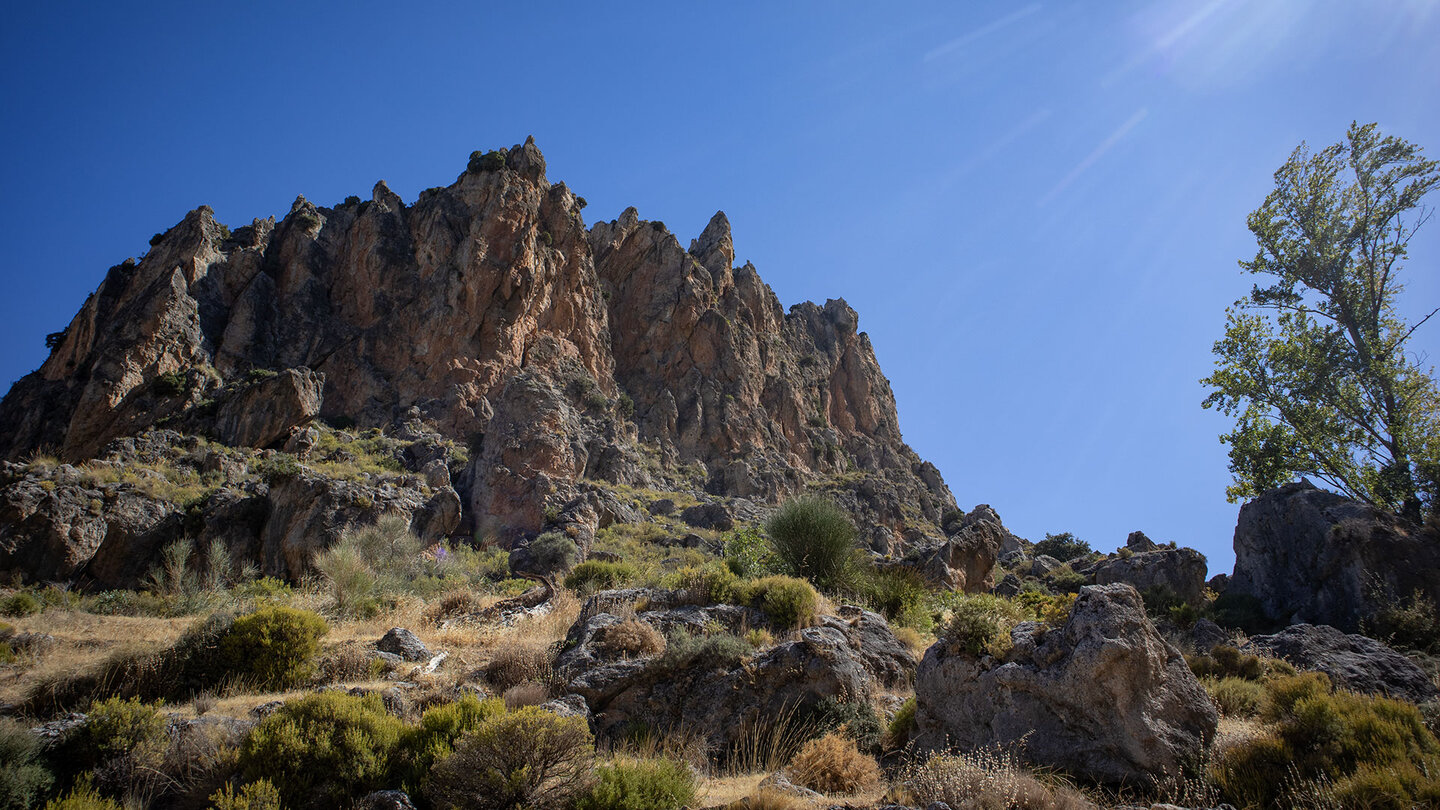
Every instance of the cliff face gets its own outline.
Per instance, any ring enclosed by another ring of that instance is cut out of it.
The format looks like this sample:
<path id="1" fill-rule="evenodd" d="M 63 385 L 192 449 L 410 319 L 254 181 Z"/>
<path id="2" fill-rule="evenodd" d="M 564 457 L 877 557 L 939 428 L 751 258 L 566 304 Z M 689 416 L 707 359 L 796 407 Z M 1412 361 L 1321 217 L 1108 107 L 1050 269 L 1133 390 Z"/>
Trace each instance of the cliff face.
<path id="1" fill-rule="evenodd" d="M 519 538 L 561 519 L 594 524 L 594 484 L 680 487 L 767 502 L 821 483 L 842 494 L 880 548 L 907 536 L 936 536 L 941 513 L 955 505 L 939 474 L 901 442 L 893 395 L 853 310 L 842 301 L 797 305 L 787 314 L 750 264 L 735 268 L 729 222 L 719 213 L 688 250 L 660 224 L 640 221 L 634 210 L 587 230 L 580 213 L 585 203 L 562 183 L 549 183 L 540 150 L 527 144 L 475 157 L 453 185 L 426 191 L 409 207 L 381 181 L 368 199 L 325 209 L 299 198 L 288 215 L 229 231 L 203 206 L 158 238 L 144 258 L 114 267 L 64 332 L 45 365 L 16 384 L 0 406 L 0 456 L 17 461 L 45 451 L 73 464 L 97 457 L 110 443 L 160 424 L 214 438 L 220 434 L 283 447 L 311 417 L 391 431 L 407 421 L 469 450 L 467 461 L 448 460 L 466 513 L 459 529 Z M 257 408 L 241 403 L 243 383 L 285 371 L 321 390 L 317 407 Z M 263 425 L 238 424 L 259 409 Z"/>

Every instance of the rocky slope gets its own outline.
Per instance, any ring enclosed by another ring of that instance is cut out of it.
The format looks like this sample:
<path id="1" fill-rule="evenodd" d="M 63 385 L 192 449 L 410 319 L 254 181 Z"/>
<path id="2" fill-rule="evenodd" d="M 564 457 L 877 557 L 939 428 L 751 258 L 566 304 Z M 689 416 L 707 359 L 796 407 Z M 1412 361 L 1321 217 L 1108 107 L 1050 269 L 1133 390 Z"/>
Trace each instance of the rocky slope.
<path id="1" fill-rule="evenodd" d="M 16 463 L 44 453 L 76 466 L 113 452 L 113 442 L 161 425 L 237 447 L 305 450 L 305 426 L 314 420 L 394 433 L 402 426 L 464 451 L 442 455 L 463 508 L 453 531 L 515 541 L 555 526 L 583 536 L 608 519 L 603 490 L 616 486 L 692 491 L 702 496 L 768 502 L 821 486 L 856 513 L 872 547 L 887 552 L 942 539 L 941 519 L 956 503 L 937 471 L 901 441 L 894 398 L 855 312 L 840 299 L 785 310 L 751 265 L 736 267 L 729 223 L 720 213 L 687 249 L 659 223 L 641 221 L 634 210 L 587 229 L 581 215 L 584 199 L 546 177 L 543 155 L 529 142 L 508 150 L 475 155 L 453 185 L 427 190 L 410 206 L 379 182 L 366 202 L 354 197 L 331 209 L 299 198 L 283 220 L 265 219 L 231 231 L 203 205 L 155 240 L 145 257 L 115 266 L 65 329 L 42 367 L 16 384 L 0 405 L 0 456 Z M 10 470 L 12 486 L 29 472 Z M 31 519 L 44 505 L 20 509 Z M 214 481 L 207 498 L 229 482 Z"/>

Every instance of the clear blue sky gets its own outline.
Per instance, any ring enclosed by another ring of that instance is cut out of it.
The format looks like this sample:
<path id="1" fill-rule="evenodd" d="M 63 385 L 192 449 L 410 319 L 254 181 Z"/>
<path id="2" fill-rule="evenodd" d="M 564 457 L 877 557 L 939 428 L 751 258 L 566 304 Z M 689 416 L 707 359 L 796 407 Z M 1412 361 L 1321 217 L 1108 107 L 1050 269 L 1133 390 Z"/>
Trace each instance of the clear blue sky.
<path id="1" fill-rule="evenodd" d="M 144 251 L 149 237 L 205 203 L 231 226 L 286 212 L 297 194 L 331 205 L 384 179 L 406 199 L 455 179 L 472 150 L 512 145 L 532 133 L 549 160 L 549 174 L 588 198 L 587 220 L 612 219 L 630 204 L 689 241 L 718 208 L 731 217 L 739 260 L 752 260 L 785 304 L 844 296 L 858 311 L 895 390 L 906 440 L 940 468 L 963 507 L 988 501 L 1015 532 L 1033 539 L 1064 530 L 1111 550 L 1133 529 L 1204 550 L 1214 571 L 1229 570 L 1236 505 L 1225 502 L 1224 418 L 1199 407 L 1226 305 L 1249 289 L 1235 262 L 1254 253 L 1243 219 L 1271 188 L 1271 174 L 1299 142 L 1334 143 L 1355 118 L 1440 152 L 1440 3 L 1396 0 L 1177 0 L 1164 2 L 726 3 L 67 3 L 12 3 L 0 32 L 0 79 L 4 89 L 0 200 L 0 386 L 42 363 L 44 334 L 63 328 L 109 266 Z M 1415 312 L 1440 304 L 1440 222 L 1413 244 L 1406 309 Z M 1416 346 L 1440 357 L 1440 323 L 1422 329 Z"/>

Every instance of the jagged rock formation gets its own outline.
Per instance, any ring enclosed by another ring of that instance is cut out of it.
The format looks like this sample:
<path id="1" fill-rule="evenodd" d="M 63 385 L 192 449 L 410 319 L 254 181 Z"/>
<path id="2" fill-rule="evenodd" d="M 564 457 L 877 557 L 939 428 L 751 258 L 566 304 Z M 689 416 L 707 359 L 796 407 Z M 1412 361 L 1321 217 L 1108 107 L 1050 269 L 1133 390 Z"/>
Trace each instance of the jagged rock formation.
<path id="1" fill-rule="evenodd" d="M 1251 637 L 1242 649 L 1247 652 L 1284 659 L 1299 668 L 1324 672 L 1336 687 L 1360 693 L 1385 695 L 1419 704 L 1436 698 L 1440 692 L 1424 670 L 1412 660 L 1378 641 L 1359 634 L 1346 634 L 1333 627 L 1298 624 L 1272 635 Z"/>
<path id="2" fill-rule="evenodd" d="M 1206 580 L 1207 562 L 1203 554 L 1190 548 L 1158 548 L 1124 557 L 1103 560 L 1082 570 L 1096 584 L 1125 583 L 1143 592 L 1153 589 L 1170 594 L 1192 604 L 1200 603 Z"/>
<path id="3" fill-rule="evenodd" d="M 1440 539 L 1433 530 L 1413 526 L 1393 516 L 1302 481 L 1272 490 L 1242 506 L 1234 536 L 1235 568 L 1225 591 L 1227 596 L 1242 595 L 1253 597 L 1271 620 L 1283 625 L 1304 623 L 1329 625 L 1350 632 L 1358 630 L 1361 621 L 1417 592 L 1440 604 Z"/>
<path id="4" fill-rule="evenodd" d="M 873 548 L 890 551 L 943 537 L 937 524 L 955 502 L 938 471 L 901 442 L 893 395 L 853 310 L 841 300 L 796 305 L 787 314 L 750 264 L 736 267 L 729 222 L 719 213 L 687 250 L 660 223 L 641 221 L 634 210 L 586 230 L 582 198 L 546 177 L 542 153 L 530 142 L 473 158 L 451 186 L 426 190 L 409 206 L 380 182 L 369 196 L 326 209 L 299 197 L 287 216 L 229 230 L 203 205 L 157 239 L 144 258 L 115 266 L 62 334 L 43 367 L 18 382 L 0 405 L 0 457 L 17 462 L 45 450 L 74 465 L 96 458 L 111 442 L 162 424 L 234 445 L 301 452 L 315 439 L 306 426 L 315 419 L 392 431 L 407 423 L 469 450 L 467 466 L 449 471 L 464 512 L 457 530 L 516 540 L 561 523 L 583 537 L 608 515 L 603 484 L 650 486 L 768 502 L 820 485 L 855 513 Z"/>
<path id="5" fill-rule="evenodd" d="M 1064 626 L 1052 629 L 1027 621 L 1012 631 L 1013 649 L 1001 660 L 951 648 L 944 639 L 927 650 L 916 675 L 918 745 L 929 750 L 955 746 L 962 750 L 1015 746 L 1033 763 L 1069 771 L 1084 779 L 1113 784 L 1148 785 L 1176 776 L 1184 763 L 1197 761 L 1217 730 L 1217 712 L 1178 650 L 1161 638 L 1147 618 L 1139 593 L 1125 584 L 1083 587 Z"/>

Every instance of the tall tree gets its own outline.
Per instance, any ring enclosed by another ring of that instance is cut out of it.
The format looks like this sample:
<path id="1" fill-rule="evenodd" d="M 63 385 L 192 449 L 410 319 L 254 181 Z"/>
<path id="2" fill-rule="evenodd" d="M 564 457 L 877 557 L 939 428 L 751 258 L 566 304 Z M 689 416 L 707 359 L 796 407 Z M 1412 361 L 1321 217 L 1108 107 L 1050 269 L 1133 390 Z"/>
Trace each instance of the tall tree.
<path id="1" fill-rule="evenodd" d="M 1313 477 L 1347 495 L 1416 520 L 1440 506 L 1440 395 L 1431 369 L 1406 349 L 1410 338 L 1437 310 L 1409 325 L 1395 309 L 1408 242 L 1432 212 L 1421 205 L 1422 198 L 1440 183 L 1440 163 L 1425 159 L 1419 146 L 1379 133 L 1375 124 L 1352 124 L 1344 141 L 1312 154 L 1303 143 L 1274 175 L 1275 188 L 1247 219 L 1259 245 L 1255 259 L 1239 262 L 1244 270 L 1267 278 L 1228 310 L 1226 333 L 1214 346 L 1216 369 L 1201 382 L 1214 389 L 1203 403 L 1236 418 L 1235 428 L 1220 439 L 1230 446 L 1231 500 L 1254 495 L 1302 475 Z"/>

